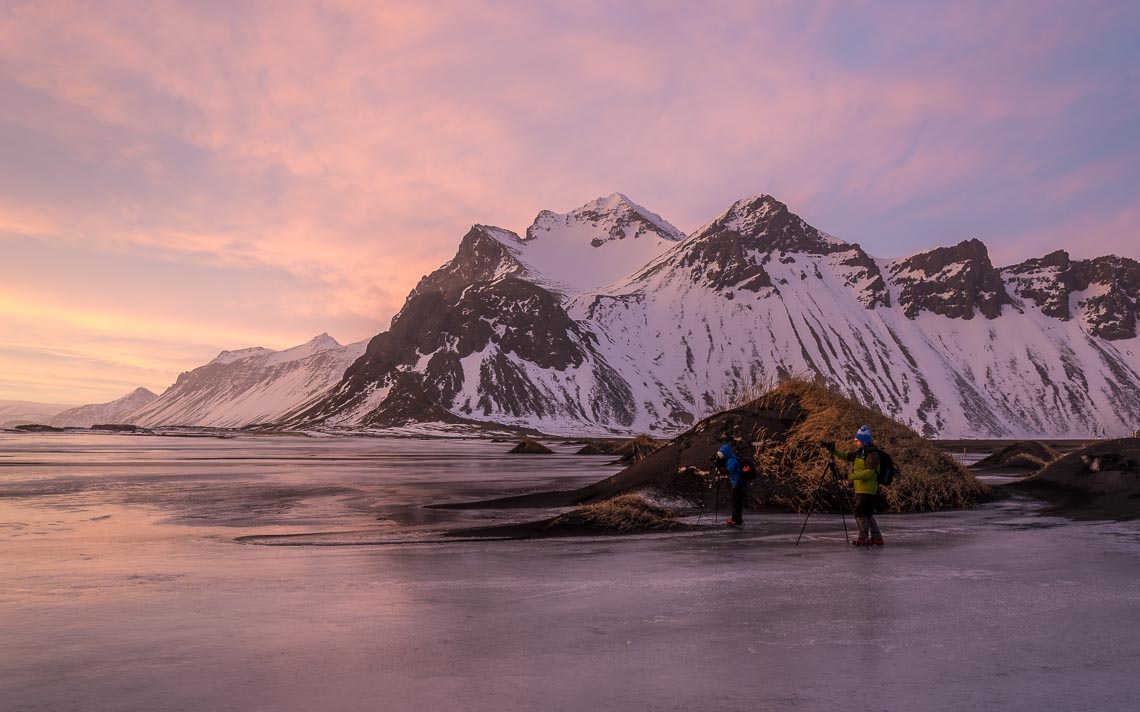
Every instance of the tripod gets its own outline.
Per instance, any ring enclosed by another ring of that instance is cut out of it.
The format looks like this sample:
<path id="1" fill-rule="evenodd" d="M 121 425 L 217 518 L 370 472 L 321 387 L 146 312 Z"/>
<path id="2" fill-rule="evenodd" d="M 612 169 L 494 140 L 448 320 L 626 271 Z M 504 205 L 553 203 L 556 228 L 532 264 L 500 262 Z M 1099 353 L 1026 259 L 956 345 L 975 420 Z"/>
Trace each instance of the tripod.
<path id="1" fill-rule="evenodd" d="M 719 506 L 720 484 L 723 478 L 719 472 L 714 469 L 715 494 L 714 524 L 719 517 Z M 709 490 L 706 494 L 701 513 L 698 517 L 697 524 L 699 525 L 702 518 L 707 511 L 707 506 L 708 494 L 712 492 L 714 488 L 710 483 Z"/>
<path id="2" fill-rule="evenodd" d="M 813 494 L 807 514 L 796 542 L 796 546 L 798 546 L 812 512 L 812 508 L 816 501 L 822 498 L 822 490 L 828 484 L 829 474 L 832 483 L 834 483 L 839 501 L 844 532 L 846 541 L 850 544 L 850 538 L 846 524 L 845 511 L 845 498 L 840 483 L 840 478 L 833 454 L 830 454 L 819 484 Z"/>

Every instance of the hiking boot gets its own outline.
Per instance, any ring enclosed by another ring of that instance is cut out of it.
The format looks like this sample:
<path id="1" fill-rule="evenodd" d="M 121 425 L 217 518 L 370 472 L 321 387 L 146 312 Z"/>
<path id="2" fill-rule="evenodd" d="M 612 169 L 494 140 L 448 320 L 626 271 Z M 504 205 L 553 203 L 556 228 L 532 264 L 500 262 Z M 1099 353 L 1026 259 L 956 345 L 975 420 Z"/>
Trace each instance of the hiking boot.
<path id="1" fill-rule="evenodd" d="M 727 519 L 729 520 L 726 520 L 725 524 L 732 526 L 740 526 L 743 522 L 739 522 L 732 519 Z"/>
<path id="2" fill-rule="evenodd" d="M 857 546 L 864 546 L 869 545 L 870 541 L 860 538 L 857 539 L 852 541 L 852 545 Z"/>
<path id="3" fill-rule="evenodd" d="M 885 543 L 884 539 L 880 536 L 872 539 L 869 543 L 877 546 L 883 546 Z"/>

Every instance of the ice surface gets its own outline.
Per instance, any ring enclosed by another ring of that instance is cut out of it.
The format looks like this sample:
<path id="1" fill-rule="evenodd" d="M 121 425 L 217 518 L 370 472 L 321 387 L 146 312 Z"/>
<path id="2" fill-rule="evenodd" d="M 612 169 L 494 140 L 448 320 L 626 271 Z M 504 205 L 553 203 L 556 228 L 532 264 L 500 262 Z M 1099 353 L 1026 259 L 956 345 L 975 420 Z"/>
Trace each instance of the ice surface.
<path id="1" fill-rule="evenodd" d="M 562 454 L 536 459 L 503 454 L 510 444 L 357 438 L 240 438 L 232 440 L 71 435 L 0 435 L 0 623 L 2 708 L 16 710 L 799 710 L 1130 710 L 1140 692 L 1139 524 L 1077 524 L 1038 515 L 1031 501 L 1009 500 L 971 512 L 883 517 L 888 546 L 860 552 L 845 544 L 839 518 L 813 516 L 803 545 L 793 546 L 800 517 L 747 514 L 743 531 L 704 525 L 693 533 L 626 538 L 368 546 L 258 546 L 233 543 L 242 535 L 339 532 L 332 542 L 467 524 L 499 513 L 424 510 L 422 503 L 581 483 L 609 473 L 596 459 Z"/>

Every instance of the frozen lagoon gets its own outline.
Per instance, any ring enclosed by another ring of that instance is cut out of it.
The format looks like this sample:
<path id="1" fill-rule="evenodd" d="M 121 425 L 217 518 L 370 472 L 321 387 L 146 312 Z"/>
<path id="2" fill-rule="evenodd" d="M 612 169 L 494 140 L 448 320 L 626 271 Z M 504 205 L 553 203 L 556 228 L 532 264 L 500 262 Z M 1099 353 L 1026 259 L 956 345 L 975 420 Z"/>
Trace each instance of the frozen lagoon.
<path id="1" fill-rule="evenodd" d="M 1131 710 L 1140 694 L 1140 523 L 1075 523 L 1039 514 L 1032 500 L 1008 499 L 968 512 L 883 517 L 888 546 L 867 552 L 845 545 L 839 518 L 813 515 L 803 544 L 793 546 L 802 516 L 747 515 L 743 531 L 708 525 L 693 532 L 635 537 L 438 543 L 441 528 L 482 523 L 503 513 L 422 509 L 423 504 L 582 484 L 612 473 L 604 458 L 505 456 L 503 443 L 346 438 L 243 437 L 230 440 L 162 437 L 0 434 L 0 699 L 4 710 L 835 710 Z M 325 545 L 273 546 L 234 543 L 238 537 L 304 533 L 304 537 L 255 541 Z"/>

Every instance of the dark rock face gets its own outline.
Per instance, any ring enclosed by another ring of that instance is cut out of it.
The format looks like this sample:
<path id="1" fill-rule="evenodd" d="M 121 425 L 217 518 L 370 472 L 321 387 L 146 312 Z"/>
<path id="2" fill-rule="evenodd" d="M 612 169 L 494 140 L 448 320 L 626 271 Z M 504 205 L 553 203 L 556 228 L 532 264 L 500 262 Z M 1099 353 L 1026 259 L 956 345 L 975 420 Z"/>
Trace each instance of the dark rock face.
<path id="1" fill-rule="evenodd" d="M 405 308 L 415 297 L 432 292 L 439 292 L 449 297 L 467 286 L 478 282 L 489 281 L 497 277 L 522 271 L 522 266 L 503 241 L 493 235 L 492 230 L 509 239 L 512 235 L 516 241 L 519 237 L 508 231 L 475 224 L 461 240 L 456 256 L 440 268 L 422 279 L 409 295 L 405 303 Z"/>
<path id="2" fill-rule="evenodd" d="M 999 272 L 991 263 L 986 246 L 977 239 L 972 239 L 951 247 L 934 249 L 911 257 L 896 263 L 890 269 L 893 281 L 899 289 L 898 303 L 908 318 L 914 318 L 921 312 L 929 312 L 956 319 L 972 319 L 977 312 L 989 319 L 1000 317 L 1002 305 L 1013 304 Z"/>
<path id="3" fill-rule="evenodd" d="M 630 386 L 592 350 L 597 338 L 571 319 L 554 294 L 528 281 L 506 275 L 518 264 L 503 244 L 478 225 L 464 239 L 455 258 L 419 283 L 388 329 L 370 342 L 364 355 L 346 370 L 343 381 L 328 397 L 290 418 L 291 423 L 319 422 L 342 412 L 367 408 L 360 421 L 363 425 L 388 426 L 427 421 L 457 422 L 465 416 L 488 417 L 500 412 L 515 417 L 556 415 L 561 407 L 580 420 L 595 418 L 626 424 L 632 421 Z M 591 369 L 594 389 L 588 414 L 578 397 L 554 397 L 533 380 L 533 372 L 564 372 L 585 366 Z M 468 382 L 462 361 L 474 355 L 481 355 L 476 383 Z M 387 395 L 374 402 L 369 401 L 379 389 L 389 389 Z M 478 397 L 459 401 L 461 391 Z"/>
<path id="4" fill-rule="evenodd" d="M 825 256 L 841 253 L 851 253 L 839 263 L 852 268 L 848 278 L 849 287 L 861 282 L 866 284 L 858 298 L 866 307 L 889 306 L 890 298 L 878 265 L 857 245 L 842 242 L 821 232 L 790 211 L 785 204 L 770 196 L 765 195 L 739 202 L 691 238 L 689 245 L 677 258 L 677 265 L 688 270 L 694 282 L 705 283 L 715 290 L 737 289 L 755 292 L 776 287 L 765 267 L 775 254 L 782 254 L 781 263 L 792 264 L 796 260 L 788 253 L 802 253 Z"/>
<path id="5" fill-rule="evenodd" d="M 1071 260 L 1067 252 L 1061 250 L 1037 259 L 1032 259 L 1004 269 L 1003 273 L 1019 297 L 1035 304 L 1045 315 L 1067 321 L 1079 315 L 1072 313 L 1072 296 L 1077 295 L 1076 309 L 1083 314 L 1086 329 L 1091 335 L 1111 341 L 1137 337 L 1137 320 L 1140 315 L 1140 264 L 1134 260 L 1110 255 L 1088 260 Z"/>

